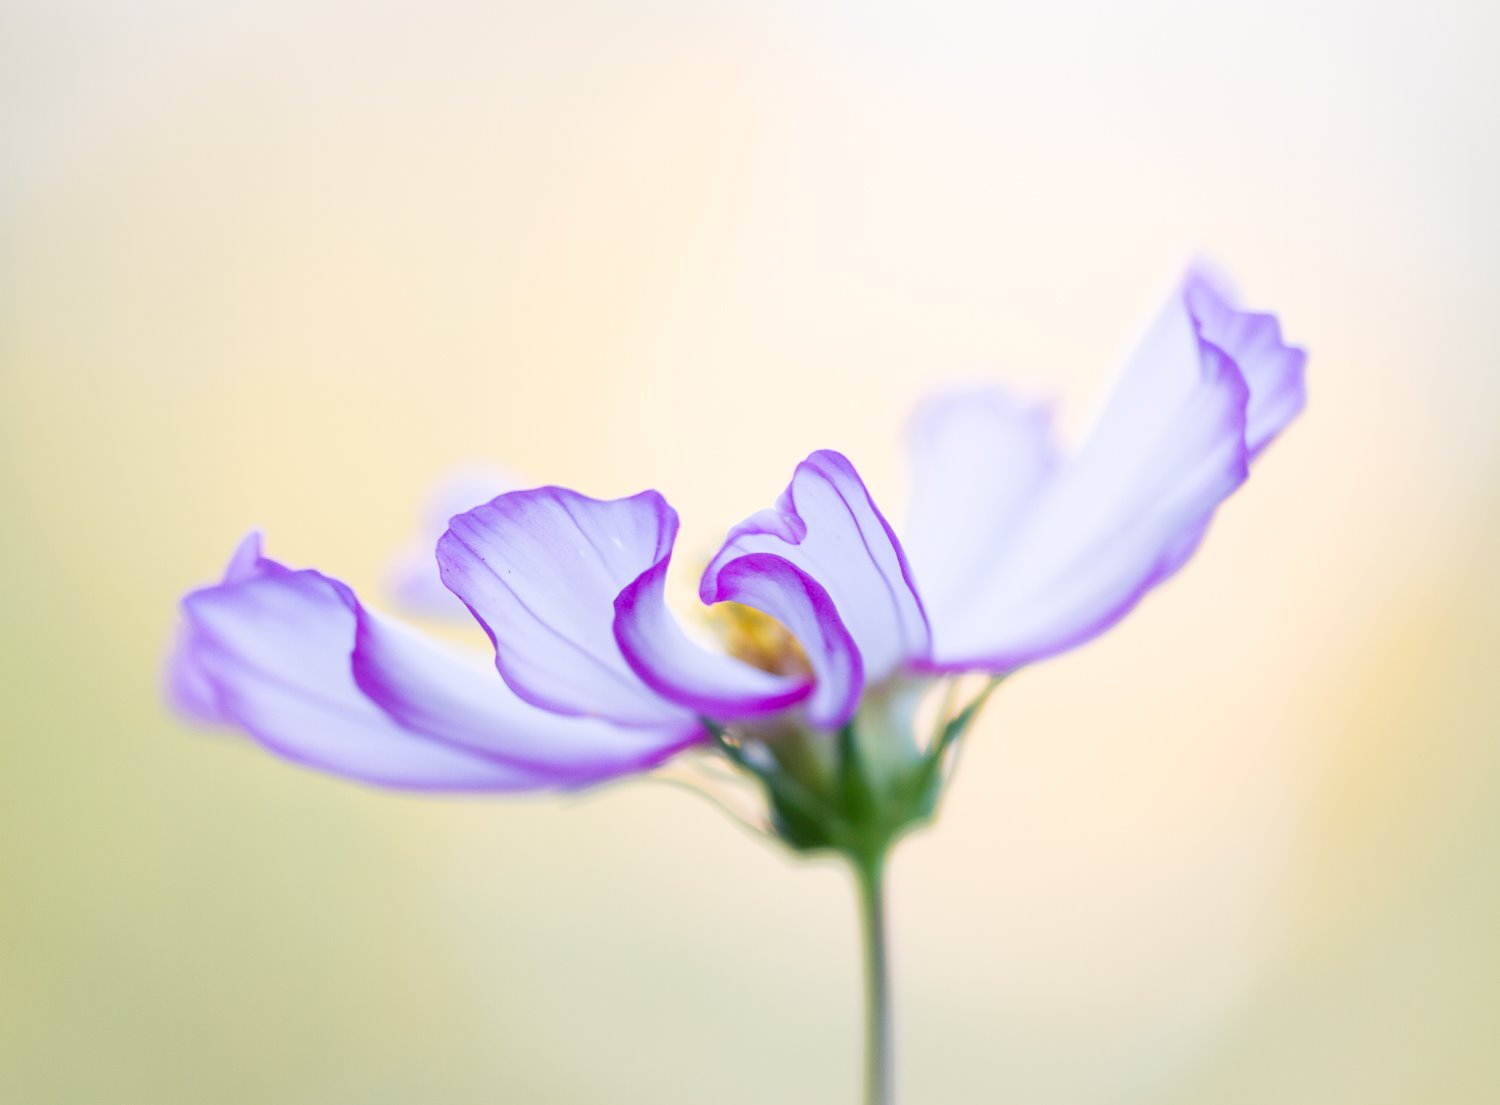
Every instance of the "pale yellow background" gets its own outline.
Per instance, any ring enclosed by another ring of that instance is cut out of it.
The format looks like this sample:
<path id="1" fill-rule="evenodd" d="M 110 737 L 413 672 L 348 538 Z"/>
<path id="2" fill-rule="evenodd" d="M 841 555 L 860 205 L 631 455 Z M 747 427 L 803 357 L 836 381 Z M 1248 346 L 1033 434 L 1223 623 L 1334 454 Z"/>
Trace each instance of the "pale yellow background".
<path id="1" fill-rule="evenodd" d="M 213 576 L 243 529 L 264 526 L 273 555 L 336 572 L 376 598 L 388 554 L 411 536 L 423 490 L 454 462 L 488 458 L 602 496 L 660 487 L 685 513 L 685 555 L 707 551 L 726 525 L 772 500 L 801 454 L 828 445 L 851 455 L 895 519 L 902 515 L 901 421 L 912 400 L 945 381 L 996 375 L 1084 411 L 1126 338 L 1186 257 L 1206 250 L 1311 350 L 1311 408 L 1227 508 L 1192 566 L 1104 640 L 1014 679 L 976 733 L 941 823 L 904 848 L 894 873 L 903 1098 L 914 1105 L 1480 1105 L 1500 1099 L 1500 677 L 1500 420 L 1499 9 L 1491 4 L 603 4 L 7 3 L 0 10 L 0 437 L 4 599 L 0 665 L 0 1100 L 22 1104 L 818 1103 L 854 1100 L 858 1031 L 853 911 L 841 872 L 771 852 L 690 795 L 641 781 L 573 800 L 439 802 L 378 793 L 288 767 L 239 739 L 198 736 L 164 714 L 156 683 L 178 593 Z"/>

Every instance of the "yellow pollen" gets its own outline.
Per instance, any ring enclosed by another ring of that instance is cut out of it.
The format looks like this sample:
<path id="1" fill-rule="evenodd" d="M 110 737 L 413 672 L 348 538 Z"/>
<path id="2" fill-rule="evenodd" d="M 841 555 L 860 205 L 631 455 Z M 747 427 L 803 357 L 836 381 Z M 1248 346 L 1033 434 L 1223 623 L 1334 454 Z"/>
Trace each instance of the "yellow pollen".
<path id="1" fill-rule="evenodd" d="M 733 602 L 721 602 L 708 609 L 710 623 L 729 654 L 763 671 L 783 676 L 811 676 L 811 668 L 804 651 L 792 635 L 776 620 L 756 609 Z"/>

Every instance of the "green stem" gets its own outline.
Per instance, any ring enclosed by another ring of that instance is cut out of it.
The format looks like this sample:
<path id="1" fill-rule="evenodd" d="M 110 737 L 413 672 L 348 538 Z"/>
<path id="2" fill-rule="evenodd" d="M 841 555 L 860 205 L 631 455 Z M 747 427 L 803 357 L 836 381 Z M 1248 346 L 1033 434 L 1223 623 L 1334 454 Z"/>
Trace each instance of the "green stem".
<path id="1" fill-rule="evenodd" d="M 865 1105 L 891 1105 L 894 1099 L 891 1045 L 891 1014 L 884 881 L 887 851 L 882 848 L 867 855 L 852 857 L 859 894 L 863 933 L 866 1007 L 866 1066 Z"/>

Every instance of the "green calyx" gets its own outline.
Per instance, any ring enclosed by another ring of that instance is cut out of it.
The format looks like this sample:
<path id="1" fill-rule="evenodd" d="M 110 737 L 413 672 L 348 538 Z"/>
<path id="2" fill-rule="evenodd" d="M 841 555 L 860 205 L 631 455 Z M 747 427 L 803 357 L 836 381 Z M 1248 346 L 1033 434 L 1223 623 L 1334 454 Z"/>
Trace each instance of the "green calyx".
<path id="1" fill-rule="evenodd" d="M 912 723 L 920 687 L 898 686 L 870 695 L 858 714 L 835 734 L 790 727 L 768 736 L 737 735 L 710 720 L 704 722 L 720 750 L 738 767 L 756 778 L 765 792 L 775 834 L 798 852 L 833 851 L 863 863 L 883 855 L 901 835 L 933 818 L 945 778 L 945 766 L 955 744 L 971 724 L 998 678 L 961 710 L 940 719 L 935 732 L 924 748 L 918 745 Z"/>

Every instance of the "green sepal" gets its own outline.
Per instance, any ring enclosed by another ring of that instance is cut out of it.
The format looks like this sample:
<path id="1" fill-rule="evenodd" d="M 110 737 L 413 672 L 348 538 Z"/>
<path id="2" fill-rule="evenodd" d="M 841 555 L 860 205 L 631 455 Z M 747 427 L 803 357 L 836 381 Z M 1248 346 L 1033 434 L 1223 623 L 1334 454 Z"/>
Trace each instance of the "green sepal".
<path id="1" fill-rule="evenodd" d="M 944 784 L 944 767 L 954 744 L 963 736 L 1000 679 L 996 678 L 958 714 L 946 720 L 926 751 L 906 764 L 877 771 L 861 745 L 857 718 L 837 733 L 833 762 L 806 755 L 809 746 L 792 742 L 762 757 L 752 757 L 720 726 L 705 718 L 702 722 L 720 749 L 734 764 L 757 779 L 765 791 L 773 828 L 791 849 L 801 852 L 835 851 L 858 859 L 883 854 L 899 836 L 934 817 Z"/>
<path id="2" fill-rule="evenodd" d="M 866 824 L 878 818 L 881 804 L 851 723 L 843 727 L 838 734 L 839 804 L 846 819 L 853 824 Z"/>

